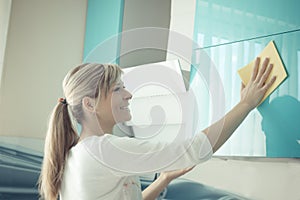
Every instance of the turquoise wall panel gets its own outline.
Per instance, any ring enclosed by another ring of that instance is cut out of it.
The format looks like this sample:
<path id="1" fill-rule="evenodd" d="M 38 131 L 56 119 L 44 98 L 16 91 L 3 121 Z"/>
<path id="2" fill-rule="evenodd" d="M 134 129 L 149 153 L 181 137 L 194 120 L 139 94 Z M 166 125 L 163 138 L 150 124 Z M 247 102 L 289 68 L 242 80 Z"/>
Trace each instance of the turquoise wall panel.
<path id="1" fill-rule="evenodd" d="M 124 4 L 124 0 L 88 0 L 87 14 L 86 21 L 86 29 L 84 47 L 84 60 L 91 62 L 87 57 L 97 46 L 106 41 L 110 38 L 115 37 L 122 31 L 122 23 Z M 117 41 L 115 45 L 111 46 L 111 49 L 107 49 L 107 51 L 114 51 L 116 58 L 116 63 L 118 63 L 120 41 Z"/>
<path id="2" fill-rule="evenodd" d="M 300 29 L 300 19 L 299 15 L 300 1 L 296 0 L 282 1 L 284 0 L 250 0 L 252 1 L 244 0 L 197 0 L 196 6 L 195 29 L 195 33 L 202 33 L 206 36 L 200 41 L 196 34 L 195 36 L 201 47 L 205 47 L 230 42 L 274 34 L 293 30 Z M 212 37 L 217 37 L 222 38 L 219 40 L 213 40 Z"/>
<path id="3" fill-rule="evenodd" d="M 288 74 L 288 78 L 271 95 L 249 118 L 245 120 L 242 126 L 234 135 L 235 139 L 241 137 L 241 143 L 236 145 L 241 147 L 230 147 L 232 152 L 243 152 L 242 148 L 248 146 L 247 141 L 256 139 L 246 137 L 245 132 L 250 131 L 254 131 L 257 137 L 264 138 L 265 148 L 265 156 L 272 157 L 300 157 L 300 64 L 300 12 L 296 10 L 300 7 L 300 1 L 290 0 L 292 1 L 237 1 L 233 0 L 223 1 L 198 0 L 195 18 L 194 40 L 198 43 L 199 47 L 194 47 L 194 53 L 193 62 L 197 63 L 202 61 L 197 60 L 197 54 L 201 51 L 207 53 L 220 75 L 223 82 L 226 102 L 225 105 L 227 112 L 235 104 L 239 101 L 240 79 L 237 73 L 237 70 L 252 61 L 271 40 L 274 40 L 276 46 L 282 59 Z M 254 144 L 248 151 L 237 155 L 251 155 L 260 144 Z M 195 74 L 195 68 L 191 69 Z"/>

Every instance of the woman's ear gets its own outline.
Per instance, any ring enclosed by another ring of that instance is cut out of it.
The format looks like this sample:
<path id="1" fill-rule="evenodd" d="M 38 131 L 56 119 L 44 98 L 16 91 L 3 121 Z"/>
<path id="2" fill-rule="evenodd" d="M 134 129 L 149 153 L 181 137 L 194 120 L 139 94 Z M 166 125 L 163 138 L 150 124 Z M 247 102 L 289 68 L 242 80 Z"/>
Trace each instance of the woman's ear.
<path id="1" fill-rule="evenodd" d="M 89 97 L 84 97 L 82 100 L 82 105 L 83 109 L 84 109 L 90 112 L 95 112 L 95 104 L 96 106 L 95 101 L 96 100 Z"/>

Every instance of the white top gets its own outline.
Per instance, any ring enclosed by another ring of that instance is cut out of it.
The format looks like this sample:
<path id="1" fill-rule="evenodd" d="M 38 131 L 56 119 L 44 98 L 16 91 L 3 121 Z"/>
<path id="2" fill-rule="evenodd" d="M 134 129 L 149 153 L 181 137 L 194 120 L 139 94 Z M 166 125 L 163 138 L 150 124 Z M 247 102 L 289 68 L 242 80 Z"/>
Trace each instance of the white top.
<path id="1" fill-rule="evenodd" d="M 199 133 L 192 138 L 181 141 L 174 141 L 170 143 L 153 143 L 146 141 L 133 138 L 119 137 L 110 134 L 106 134 L 102 136 L 91 136 L 86 138 L 80 142 L 70 150 L 65 165 L 64 173 L 61 187 L 60 196 L 60 200 L 72 200 L 76 199 L 87 200 L 120 200 L 142 200 L 140 181 L 138 175 L 184 168 L 192 166 L 208 160 L 212 154 L 212 148 L 209 141 L 204 133 Z"/>

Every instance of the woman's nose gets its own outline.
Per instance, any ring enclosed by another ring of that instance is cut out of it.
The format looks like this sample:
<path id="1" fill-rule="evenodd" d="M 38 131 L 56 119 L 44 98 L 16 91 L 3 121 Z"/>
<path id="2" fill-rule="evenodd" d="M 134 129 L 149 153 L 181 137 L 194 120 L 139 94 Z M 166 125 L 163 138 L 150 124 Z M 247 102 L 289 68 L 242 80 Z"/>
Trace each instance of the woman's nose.
<path id="1" fill-rule="evenodd" d="M 125 90 L 125 94 L 124 98 L 125 100 L 129 100 L 132 99 L 132 94 L 127 90 Z"/>

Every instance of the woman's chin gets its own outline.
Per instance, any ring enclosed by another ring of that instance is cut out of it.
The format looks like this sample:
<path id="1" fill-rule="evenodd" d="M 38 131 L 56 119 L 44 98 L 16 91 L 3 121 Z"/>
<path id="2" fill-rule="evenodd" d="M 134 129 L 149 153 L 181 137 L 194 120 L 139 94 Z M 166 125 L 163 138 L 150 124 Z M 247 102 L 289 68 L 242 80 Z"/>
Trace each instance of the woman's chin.
<path id="1" fill-rule="evenodd" d="M 129 114 L 124 122 L 129 121 L 133 118 L 132 117 L 130 113 Z"/>
<path id="2" fill-rule="evenodd" d="M 126 116 L 122 116 L 124 117 L 118 119 L 117 122 L 118 123 L 127 122 L 131 120 L 132 118 L 131 114 L 130 113 Z"/>

